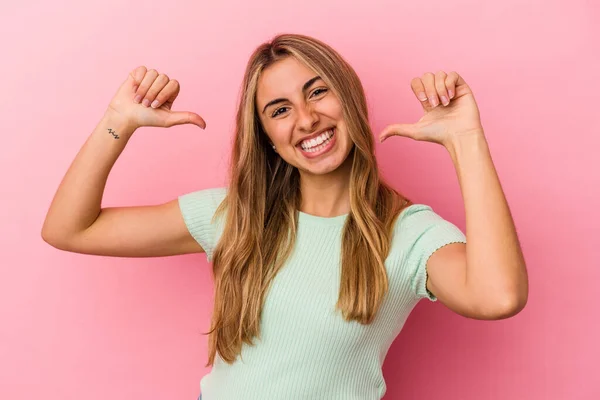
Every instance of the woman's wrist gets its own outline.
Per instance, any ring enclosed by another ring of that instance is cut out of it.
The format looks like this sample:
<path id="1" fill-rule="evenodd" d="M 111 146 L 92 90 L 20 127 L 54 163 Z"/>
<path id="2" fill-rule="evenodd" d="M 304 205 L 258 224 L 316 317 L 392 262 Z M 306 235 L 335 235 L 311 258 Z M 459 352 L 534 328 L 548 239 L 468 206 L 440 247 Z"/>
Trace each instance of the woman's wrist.
<path id="1" fill-rule="evenodd" d="M 102 124 L 107 131 L 115 140 L 122 139 L 127 139 L 131 137 L 137 128 L 131 121 L 110 107 L 108 107 L 104 114 L 100 124 Z"/>

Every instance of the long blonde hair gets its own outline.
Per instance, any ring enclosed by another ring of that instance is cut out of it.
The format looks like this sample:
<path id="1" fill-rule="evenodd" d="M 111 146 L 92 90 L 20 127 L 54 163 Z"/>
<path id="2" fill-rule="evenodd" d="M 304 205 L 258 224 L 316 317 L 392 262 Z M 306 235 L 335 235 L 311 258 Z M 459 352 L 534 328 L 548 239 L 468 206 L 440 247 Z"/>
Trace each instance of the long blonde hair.
<path id="1" fill-rule="evenodd" d="M 243 342 L 252 345 L 254 336 L 260 337 L 260 320 L 264 299 L 274 277 L 284 264 L 294 246 L 297 228 L 300 199 L 300 177 L 297 169 L 283 160 L 270 146 L 268 138 L 261 125 L 256 108 L 257 83 L 263 70 L 283 58 L 294 57 L 320 76 L 340 100 L 347 129 L 354 146 L 348 157 L 353 157 L 349 189 L 351 209 L 344 226 L 341 253 L 341 277 L 339 298 L 336 306 L 346 321 L 355 320 L 363 324 L 372 322 L 388 289 L 388 282 L 384 262 L 389 252 L 394 220 L 410 202 L 380 178 L 374 151 L 374 138 L 368 122 L 368 111 L 363 87 L 354 70 L 337 52 L 323 42 L 307 36 L 295 34 L 281 34 L 258 47 L 251 56 L 245 72 L 237 115 L 237 126 L 230 167 L 230 180 L 226 197 L 217 210 L 215 217 L 226 212 L 222 235 L 213 253 L 213 271 L 215 282 L 215 294 L 209 341 L 209 358 L 207 366 L 213 364 L 217 352 L 224 361 L 232 364 L 241 352 Z"/>

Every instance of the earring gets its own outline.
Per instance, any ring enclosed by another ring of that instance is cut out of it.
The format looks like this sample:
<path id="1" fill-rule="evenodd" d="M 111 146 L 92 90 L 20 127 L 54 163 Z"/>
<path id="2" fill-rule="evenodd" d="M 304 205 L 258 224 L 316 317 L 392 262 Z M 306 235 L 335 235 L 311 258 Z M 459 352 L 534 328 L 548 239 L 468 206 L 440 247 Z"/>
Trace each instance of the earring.
<path id="1" fill-rule="evenodd" d="M 277 149 L 276 148 L 275 145 L 272 145 L 273 150 Z"/>

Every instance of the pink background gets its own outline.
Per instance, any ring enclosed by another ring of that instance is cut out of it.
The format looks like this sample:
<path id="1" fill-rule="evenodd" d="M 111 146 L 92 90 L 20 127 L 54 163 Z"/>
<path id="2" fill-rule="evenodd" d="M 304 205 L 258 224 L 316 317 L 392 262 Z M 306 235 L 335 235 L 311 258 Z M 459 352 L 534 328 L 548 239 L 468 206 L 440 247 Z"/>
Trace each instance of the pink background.
<path id="1" fill-rule="evenodd" d="M 138 131 L 113 169 L 106 191 L 103 206 L 155 204 L 172 199 L 181 193 L 224 184 L 238 92 L 247 57 L 259 43 L 284 30 L 320 37 L 342 53 L 358 71 L 366 89 L 376 134 L 388 123 L 415 121 L 421 113 L 408 85 L 411 78 L 426 71 L 457 70 L 473 88 L 480 107 L 492 153 L 515 218 L 530 272 L 530 299 L 525 311 L 510 320 L 488 322 L 474 321 L 455 315 L 441 305 L 420 302 L 390 351 L 384 367 L 389 399 L 587 399 L 600 399 L 599 367 L 600 345 L 598 286 L 600 279 L 599 225 L 600 185 L 598 98 L 600 91 L 599 7 L 595 1 L 445 1 L 365 1 L 349 6 L 349 1 L 152 1 L 94 0 L 90 1 L 12 2 L 2 5 L 0 35 L 2 48 L 0 114 L 2 125 L 1 163 L 0 398 L 13 400 L 196 399 L 207 353 L 206 331 L 212 306 L 212 282 L 204 255 L 148 259 L 123 259 L 88 256 L 58 251 L 43 242 L 40 233 L 44 216 L 61 178 L 131 68 L 145 64 L 181 81 L 182 93 L 174 108 L 197 111 L 208 122 L 206 131 L 187 125 L 166 130 L 147 128 Z M 428 204 L 464 230 L 464 212 L 458 184 L 449 156 L 441 146 L 394 137 L 376 149 L 384 173 L 396 187 L 416 201 Z"/>

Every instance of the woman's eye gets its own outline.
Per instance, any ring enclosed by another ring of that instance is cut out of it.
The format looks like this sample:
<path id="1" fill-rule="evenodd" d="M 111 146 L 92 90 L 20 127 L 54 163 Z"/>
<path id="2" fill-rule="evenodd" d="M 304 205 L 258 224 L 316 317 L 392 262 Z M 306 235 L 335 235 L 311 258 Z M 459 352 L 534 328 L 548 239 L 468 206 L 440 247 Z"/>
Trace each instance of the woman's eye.
<path id="1" fill-rule="evenodd" d="M 327 91 L 327 89 L 325 88 L 320 88 L 316 89 L 313 93 L 313 97 L 315 95 L 318 95 Z"/>
<path id="2" fill-rule="evenodd" d="M 275 117 L 286 110 L 288 108 L 286 107 L 281 107 L 279 108 L 273 113 L 272 117 Z"/>

